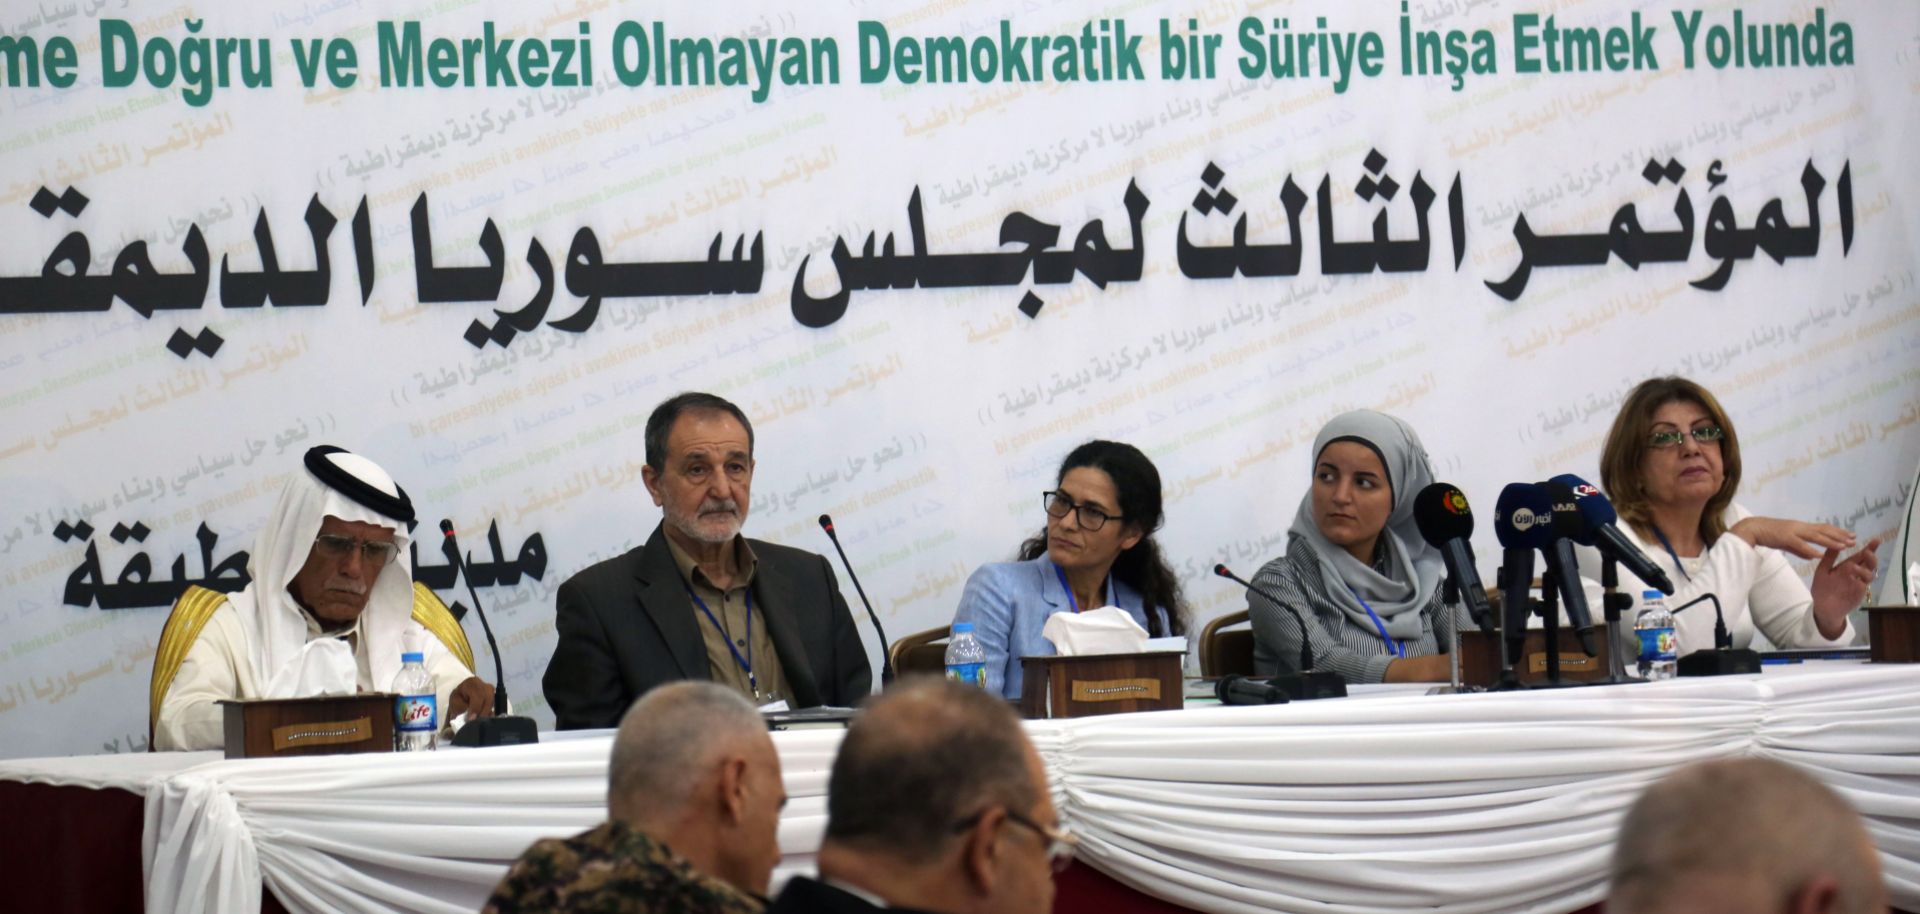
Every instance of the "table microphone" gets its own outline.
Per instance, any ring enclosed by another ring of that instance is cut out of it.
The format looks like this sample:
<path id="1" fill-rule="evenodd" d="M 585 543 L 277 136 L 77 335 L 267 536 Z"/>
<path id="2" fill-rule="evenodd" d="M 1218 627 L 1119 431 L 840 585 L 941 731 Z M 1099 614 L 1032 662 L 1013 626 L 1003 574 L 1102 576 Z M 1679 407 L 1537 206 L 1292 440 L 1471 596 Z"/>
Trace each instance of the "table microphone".
<path id="1" fill-rule="evenodd" d="M 1288 703 L 1289 699 L 1283 690 L 1270 683 L 1234 673 L 1221 679 L 1215 684 L 1215 695 L 1221 703 L 1227 705 L 1267 705 Z"/>
<path id="2" fill-rule="evenodd" d="M 1552 482 L 1564 484 L 1572 490 L 1574 507 L 1585 521 L 1585 529 L 1575 542 L 1596 548 L 1605 556 L 1613 558 L 1649 586 L 1671 596 L 1676 590 L 1671 578 L 1619 529 L 1617 511 L 1599 489 L 1578 476 L 1562 474 L 1552 478 Z"/>
<path id="3" fill-rule="evenodd" d="M 440 521 L 440 529 L 452 548 L 453 557 L 473 601 L 475 613 L 479 618 L 496 666 L 496 687 L 494 695 L 494 717 L 470 719 L 454 734 L 453 744 L 457 746 L 476 747 L 538 743 L 538 725 L 529 717 L 507 715 L 508 695 L 501 655 L 477 595 L 466 563 L 458 546 L 454 524 L 449 518 Z"/>
<path id="4" fill-rule="evenodd" d="M 1436 482 L 1423 489 L 1414 500 L 1413 515 L 1423 540 L 1441 552 L 1447 573 L 1470 617 L 1483 631 L 1491 634 L 1494 630 L 1494 620 L 1484 586 L 1479 576 L 1469 541 L 1474 525 L 1473 515 L 1463 492 L 1451 484 Z"/>
<path id="5" fill-rule="evenodd" d="M 833 543 L 845 569 L 851 579 L 880 640 L 882 667 L 881 683 L 883 689 L 894 681 L 894 671 L 891 665 L 890 646 L 880 622 L 847 558 L 838 538 L 830 515 L 822 514 L 817 521 Z"/>
<path id="6" fill-rule="evenodd" d="M 1715 649 L 1696 651 L 1678 659 L 1676 675 L 1689 677 L 1754 673 L 1762 672 L 1759 653 L 1751 649 L 1736 649 L 1732 647 L 1732 640 L 1725 623 L 1720 601 L 1714 593 L 1707 592 L 1670 611 L 1676 615 L 1681 611 L 1703 602 L 1711 602 L 1715 609 Z"/>
<path id="7" fill-rule="evenodd" d="M 1348 685 L 1339 673 L 1332 671 L 1312 671 L 1314 661 L 1310 641 L 1310 632 L 1304 619 L 1299 612 L 1270 592 L 1239 577 L 1223 564 L 1216 564 L 1213 570 L 1216 575 L 1234 581 L 1251 592 L 1265 597 L 1292 616 L 1299 627 L 1302 638 L 1298 672 L 1274 677 L 1268 684 L 1283 690 L 1290 700 L 1305 700 L 1330 697 L 1346 697 Z"/>
<path id="8" fill-rule="evenodd" d="M 1584 652 L 1591 657 L 1597 656 L 1595 632 L 1573 548 L 1574 543 L 1591 538 L 1591 531 L 1583 514 L 1574 506 L 1577 498 L 1572 488 L 1564 483 L 1550 480 L 1537 483 L 1552 498 L 1552 520 L 1553 542 L 1543 551 L 1548 571 L 1552 573 L 1569 621 L 1574 628 Z"/>

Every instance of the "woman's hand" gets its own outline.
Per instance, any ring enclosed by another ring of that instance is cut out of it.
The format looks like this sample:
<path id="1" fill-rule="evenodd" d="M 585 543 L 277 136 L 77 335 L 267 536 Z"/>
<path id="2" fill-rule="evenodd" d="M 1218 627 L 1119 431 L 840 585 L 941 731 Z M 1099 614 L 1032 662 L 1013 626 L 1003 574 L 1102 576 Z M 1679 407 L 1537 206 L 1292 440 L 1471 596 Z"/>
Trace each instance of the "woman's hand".
<path id="1" fill-rule="evenodd" d="M 1396 659 L 1390 662 L 1383 675 L 1383 682 L 1393 683 L 1404 682 L 1442 682 L 1450 680 L 1451 664 L 1448 654 L 1434 654 Z"/>
<path id="2" fill-rule="evenodd" d="M 1784 519 L 1754 516 L 1744 519 L 1734 524 L 1729 531 L 1756 547 L 1768 547 L 1782 550 L 1802 559 L 1820 558 L 1824 549 L 1830 562 L 1834 551 L 1854 547 L 1856 540 L 1853 534 L 1839 527 Z"/>
<path id="3" fill-rule="evenodd" d="M 1858 552 L 1844 560 L 1839 559 L 1840 549 L 1831 548 L 1827 550 L 1815 570 L 1812 581 L 1813 611 L 1818 628 L 1823 637 L 1831 639 L 1839 636 L 1845 629 L 1847 615 L 1864 602 L 1877 570 L 1877 550 L 1881 540 L 1874 539 Z"/>

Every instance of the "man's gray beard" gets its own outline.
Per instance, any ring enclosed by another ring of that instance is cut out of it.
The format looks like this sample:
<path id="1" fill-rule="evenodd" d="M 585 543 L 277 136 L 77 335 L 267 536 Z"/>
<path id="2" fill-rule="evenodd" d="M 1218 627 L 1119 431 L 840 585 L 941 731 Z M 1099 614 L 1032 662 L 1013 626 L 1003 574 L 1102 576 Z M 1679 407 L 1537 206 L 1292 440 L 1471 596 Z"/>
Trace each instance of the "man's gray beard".
<path id="1" fill-rule="evenodd" d="M 669 515 L 667 521 L 689 538 L 700 542 L 718 545 L 727 543 L 739 535 L 744 520 L 736 513 L 725 534 L 714 534 L 702 529 L 697 522 L 697 514 L 693 521 Z"/>

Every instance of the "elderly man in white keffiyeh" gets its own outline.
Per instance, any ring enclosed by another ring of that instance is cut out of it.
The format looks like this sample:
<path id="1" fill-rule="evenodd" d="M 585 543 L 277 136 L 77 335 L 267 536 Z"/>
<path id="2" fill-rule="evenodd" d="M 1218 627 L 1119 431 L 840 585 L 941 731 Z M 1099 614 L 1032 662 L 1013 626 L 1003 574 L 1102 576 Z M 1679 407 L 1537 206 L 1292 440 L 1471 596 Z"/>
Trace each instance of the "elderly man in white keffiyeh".
<path id="1" fill-rule="evenodd" d="M 457 624 L 430 592 L 412 585 L 408 542 L 415 515 L 410 499 L 386 472 L 366 458 L 325 445 L 307 452 L 303 470 L 293 475 L 258 538 L 249 560 L 250 585 L 234 595 L 193 587 L 177 601 L 156 655 L 152 694 L 153 749 L 162 750 L 213 749 L 224 745 L 222 700 L 299 697 L 389 689 L 402 663 L 402 652 L 420 651 L 434 680 L 443 720 L 492 714 L 494 687 L 472 674 L 470 652 Z"/>

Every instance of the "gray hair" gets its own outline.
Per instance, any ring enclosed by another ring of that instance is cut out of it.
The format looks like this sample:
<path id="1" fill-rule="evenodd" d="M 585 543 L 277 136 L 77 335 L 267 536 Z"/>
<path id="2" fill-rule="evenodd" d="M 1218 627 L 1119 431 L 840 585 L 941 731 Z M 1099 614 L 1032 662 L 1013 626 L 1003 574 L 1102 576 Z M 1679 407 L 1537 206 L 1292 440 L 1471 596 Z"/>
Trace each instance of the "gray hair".
<path id="1" fill-rule="evenodd" d="M 1625 914 L 1660 911 L 1660 902 L 1685 882 L 1712 874 L 1762 888 L 1767 895 L 1784 901 L 1817 876 L 1831 876 L 1840 885 L 1835 912 L 1885 911 L 1877 864 L 1869 837 L 1857 812 L 1832 790 L 1798 769 L 1764 758 L 1743 758 L 1699 763 L 1673 773 L 1648 789 L 1626 815 L 1615 847 L 1607 911 Z"/>
<path id="2" fill-rule="evenodd" d="M 1039 804 L 1042 785 L 1036 785 L 1029 764 L 1031 749 L 1018 718 L 1005 702 L 974 687 L 925 677 L 901 682 L 867 705 L 851 726 L 832 765 L 829 784 L 826 840 L 914 863 L 929 862 L 955 839 L 956 830 L 966 819 L 997 803 L 1025 815 Z"/>
<path id="3" fill-rule="evenodd" d="M 673 815 L 683 807 L 702 778 L 709 775 L 721 756 L 756 736 L 768 740 L 765 721 L 751 703 L 737 692 L 709 681 L 690 680 L 671 683 L 649 691 L 627 710 L 616 734 L 610 762 L 608 804 L 615 816 L 632 821 L 649 821 Z"/>
<path id="4" fill-rule="evenodd" d="M 748 454 L 752 455 L 754 444 L 754 432 L 750 421 L 738 406 L 719 396 L 702 392 L 683 392 L 672 397 L 658 405 L 650 415 L 644 428 L 644 452 L 646 463 L 657 473 L 664 470 L 668 451 L 667 440 L 677 419 L 686 412 L 720 412 L 730 415 L 740 423 L 746 432 L 748 440 Z"/>

